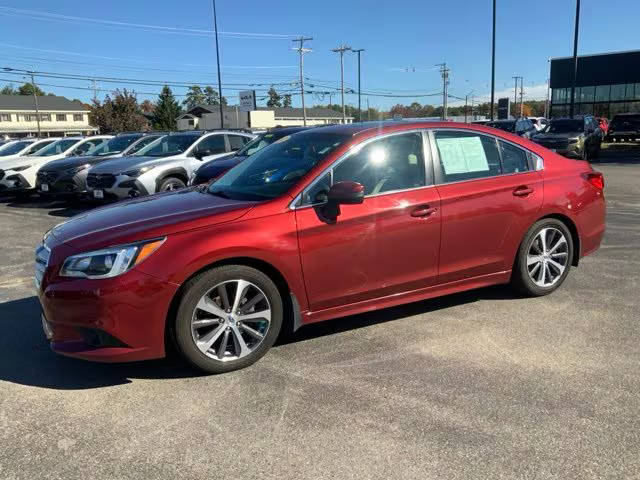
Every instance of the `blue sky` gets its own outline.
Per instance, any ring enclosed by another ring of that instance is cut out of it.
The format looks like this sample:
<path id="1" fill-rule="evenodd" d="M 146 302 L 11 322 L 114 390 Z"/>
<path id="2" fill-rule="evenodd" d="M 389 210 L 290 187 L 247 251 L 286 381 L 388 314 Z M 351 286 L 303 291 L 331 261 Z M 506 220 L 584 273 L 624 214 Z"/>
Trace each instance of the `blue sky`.
<path id="1" fill-rule="evenodd" d="M 307 44 L 314 51 L 304 56 L 308 90 L 336 92 L 331 101 L 339 103 L 339 59 L 330 50 L 342 43 L 367 50 L 362 55 L 363 92 L 409 96 L 396 98 L 367 95 L 371 106 L 387 108 L 396 103 L 440 103 L 440 97 L 417 96 L 437 92 L 442 86 L 435 64 L 445 61 L 450 68 L 450 93 L 461 96 L 473 90 L 476 97 L 486 97 L 490 90 L 491 0 L 398 0 L 394 2 L 351 0 L 313 2 L 294 0 L 217 0 L 219 30 L 223 33 L 220 42 L 224 95 L 235 104 L 238 90 L 254 83 L 260 97 L 272 82 L 280 91 L 296 90 L 299 63 L 290 38 L 300 34 L 315 38 Z M 213 29 L 211 0 L 168 1 L 142 0 L 111 0 L 107 2 L 68 0 L 53 3 L 49 0 L 0 0 L 0 66 L 56 73 L 132 79 L 157 82 L 216 84 L 214 42 L 208 31 Z M 512 93 L 513 75 L 524 76 L 526 98 L 545 97 L 549 57 L 572 55 L 574 0 L 537 0 L 533 2 L 498 0 L 496 91 Z M 638 49 L 637 20 L 640 16 L 640 1 L 621 1 L 616 8 L 607 8 L 602 0 L 582 0 L 579 54 Z M 87 101 L 92 97 L 89 80 L 36 78 L 44 90 Z M 118 86 L 138 90 L 140 99 L 151 98 L 161 89 L 156 85 L 132 85 L 119 80 L 114 83 L 98 80 L 99 96 Z M 357 88 L 356 56 L 348 53 L 345 57 L 345 81 L 349 87 Z M 307 95 L 307 104 L 329 102 L 328 94 Z M 0 86 L 7 83 L 4 79 L 16 78 L 14 84 L 21 84 L 23 78 L 0 70 Z M 356 105 L 357 95 L 347 95 L 346 102 Z M 185 87 L 174 87 L 174 93 L 184 94 Z M 294 96 L 294 106 L 299 105 L 299 96 Z"/>

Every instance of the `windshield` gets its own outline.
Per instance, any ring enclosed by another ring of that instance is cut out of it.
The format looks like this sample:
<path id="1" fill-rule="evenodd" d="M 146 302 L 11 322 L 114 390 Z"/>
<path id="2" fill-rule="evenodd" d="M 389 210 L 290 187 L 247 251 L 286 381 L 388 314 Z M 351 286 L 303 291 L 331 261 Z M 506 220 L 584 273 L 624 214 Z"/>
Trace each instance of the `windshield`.
<path id="1" fill-rule="evenodd" d="M 264 148 L 224 174 L 209 187 L 209 192 L 225 197 L 240 200 L 263 200 L 277 197 L 285 192 L 318 163 L 348 139 L 351 135 L 335 133 L 301 132 L 280 139 Z"/>
<path id="2" fill-rule="evenodd" d="M 583 120 L 577 120 L 566 119 L 562 120 L 555 120 L 550 123 L 544 133 L 565 133 L 582 132 L 584 129 L 583 124 L 584 126 Z"/>
<path id="3" fill-rule="evenodd" d="M 121 136 L 117 136 L 104 143 L 97 146 L 86 153 L 89 155 L 94 155 L 98 156 L 118 154 L 126 149 L 131 144 L 138 139 L 141 135 L 123 135 Z"/>
<path id="4" fill-rule="evenodd" d="M 161 136 L 153 135 L 149 135 L 143 137 L 134 143 L 126 149 L 124 153 L 130 155 L 134 154 L 151 143 L 156 141 Z"/>
<path id="5" fill-rule="evenodd" d="M 2 147 L 0 147 L 0 156 L 4 156 L 16 154 L 32 143 L 32 141 L 17 141 L 19 142 L 12 143 Z"/>
<path id="6" fill-rule="evenodd" d="M 515 131 L 515 122 L 490 122 L 486 125 L 491 127 L 500 129 L 509 132 L 514 133 Z"/>
<path id="7" fill-rule="evenodd" d="M 161 157 L 180 154 L 187 150 L 194 142 L 201 137 L 197 135 L 178 135 L 168 135 L 156 142 L 152 143 L 138 151 L 134 156 L 146 156 Z"/>
<path id="8" fill-rule="evenodd" d="M 265 147 L 271 144 L 281 138 L 283 137 L 274 133 L 265 133 L 255 138 L 248 143 L 234 155 L 239 156 L 249 156 L 261 150 Z"/>
<path id="9" fill-rule="evenodd" d="M 55 142 L 45 147 L 37 152 L 34 156 L 50 156 L 63 153 L 70 148 L 76 144 L 81 140 L 78 139 L 64 139 Z"/>

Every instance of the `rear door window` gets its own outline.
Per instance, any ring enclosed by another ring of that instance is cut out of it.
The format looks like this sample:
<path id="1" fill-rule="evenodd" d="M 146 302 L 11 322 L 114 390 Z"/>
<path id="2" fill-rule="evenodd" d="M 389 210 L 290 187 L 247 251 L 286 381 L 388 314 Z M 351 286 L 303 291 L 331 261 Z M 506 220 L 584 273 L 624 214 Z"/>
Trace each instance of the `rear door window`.
<path id="1" fill-rule="evenodd" d="M 434 134 L 435 145 L 438 153 L 438 161 L 436 162 L 440 183 L 446 183 L 483 178 L 493 177 L 501 174 L 500 158 L 495 138 L 474 132 L 458 131 L 436 130 Z"/>
<path id="2" fill-rule="evenodd" d="M 248 138 L 240 135 L 229 135 L 227 136 L 228 138 L 231 152 L 232 151 L 236 151 L 241 149 L 246 143 L 247 142 L 244 140 Z"/>
<path id="3" fill-rule="evenodd" d="M 530 170 L 528 156 L 526 151 L 512 144 L 499 140 L 498 143 L 500 151 L 502 164 L 502 174 L 509 174 L 525 172 Z"/>

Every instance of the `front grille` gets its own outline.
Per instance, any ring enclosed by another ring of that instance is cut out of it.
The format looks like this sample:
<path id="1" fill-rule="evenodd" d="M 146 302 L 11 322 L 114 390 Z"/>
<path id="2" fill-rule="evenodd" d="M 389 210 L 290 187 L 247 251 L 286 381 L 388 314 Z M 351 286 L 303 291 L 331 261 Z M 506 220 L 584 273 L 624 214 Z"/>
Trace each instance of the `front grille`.
<path id="1" fill-rule="evenodd" d="M 116 180 L 116 176 L 112 174 L 101 174 L 89 173 L 86 182 L 88 187 L 93 188 L 111 188 L 114 184 Z"/>
<path id="2" fill-rule="evenodd" d="M 54 183 L 57 178 L 57 173 L 53 172 L 39 171 L 37 174 L 37 181 L 38 183 L 42 183 L 49 184 Z"/>
<path id="3" fill-rule="evenodd" d="M 38 247 L 35 252 L 35 271 L 34 280 L 36 288 L 40 289 L 46 268 L 47 268 L 50 257 L 51 250 L 47 246 L 43 244 Z"/>

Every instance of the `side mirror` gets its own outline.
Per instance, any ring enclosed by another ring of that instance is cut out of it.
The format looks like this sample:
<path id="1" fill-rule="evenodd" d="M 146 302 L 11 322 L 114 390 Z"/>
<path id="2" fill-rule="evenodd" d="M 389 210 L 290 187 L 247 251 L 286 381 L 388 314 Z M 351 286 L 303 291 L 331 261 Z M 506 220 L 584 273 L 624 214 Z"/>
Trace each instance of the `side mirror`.
<path id="1" fill-rule="evenodd" d="M 334 223 L 340 214 L 340 204 L 361 204 L 364 200 L 364 186 L 360 183 L 349 181 L 342 181 L 335 184 L 330 188 L 326 195 L 326 203 L 321 206 L 321 212 L 323 217 L 330 223 Z"/>
<path id="2" fill-rule="evenodd" d="M 207 156 L 212 155 L 212 152 L 209 150 L 195 150 L 194 153 L 194 157 L 198 159 L 198 160 L 202 160 L 203 158 Z"/>

